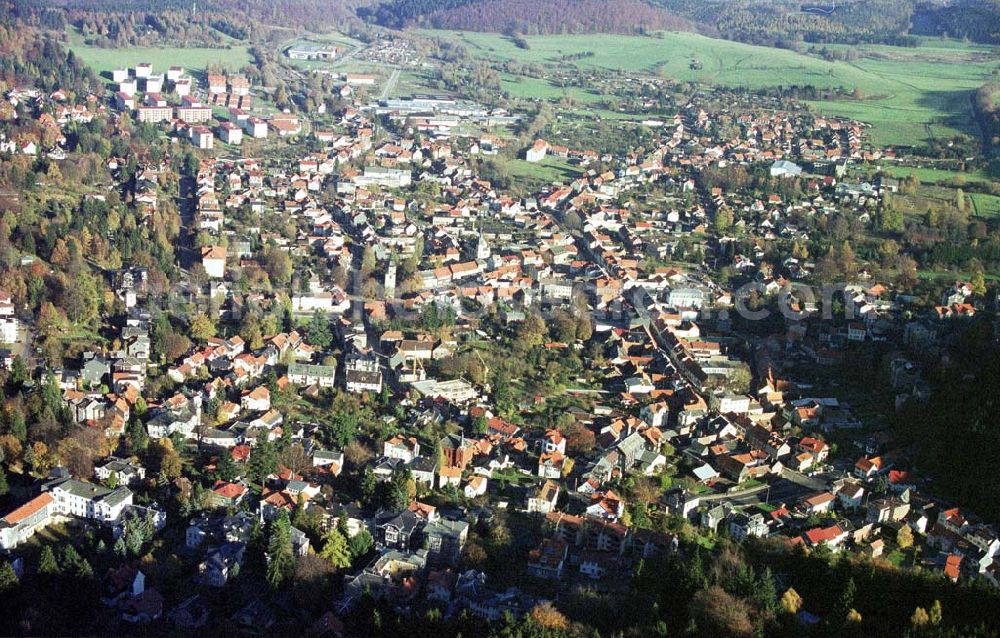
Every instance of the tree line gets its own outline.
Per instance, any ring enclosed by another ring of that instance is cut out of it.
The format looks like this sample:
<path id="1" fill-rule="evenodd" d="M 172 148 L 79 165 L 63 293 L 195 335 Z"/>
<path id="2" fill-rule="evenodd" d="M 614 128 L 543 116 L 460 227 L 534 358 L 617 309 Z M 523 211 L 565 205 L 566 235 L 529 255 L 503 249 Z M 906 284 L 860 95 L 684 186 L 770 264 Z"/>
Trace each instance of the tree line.
<path id="1" fill-rule="evenodd" d="M 543 3 L 530 0 L 391 0 L 372 7 L 359 10 L 359 15 L 374 23 L 395 28 L 410 26 L 427 26 L 435 28 L 524 34 L 531 35 L 569 33 L 635 33 L 653 30 L 688 30 L 691 24 L 672 13 L 643 0 L 553 0 Z"/>

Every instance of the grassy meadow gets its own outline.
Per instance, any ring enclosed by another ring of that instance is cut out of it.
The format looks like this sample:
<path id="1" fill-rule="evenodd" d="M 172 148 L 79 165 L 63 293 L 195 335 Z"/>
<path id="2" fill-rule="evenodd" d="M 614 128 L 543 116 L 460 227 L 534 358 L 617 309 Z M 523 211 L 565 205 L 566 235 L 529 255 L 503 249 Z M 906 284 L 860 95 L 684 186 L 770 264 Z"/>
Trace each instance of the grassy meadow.
<path id="1" fill-rule="evenodd" d="M 980 170 L 969 172 L 964 172 L 939 168 L 925 167 L 912 167 L 887 165 L 882 167 L 882 170 L 893 177 L 900 178 L 908 177 L 912 175 L 916 176 L 918 180 L 925 184 L 937 184 L 942 183 L 955 184 L 957 179 L 963 179 L 967 182 L 978 182 L 989 181 L 989 177 L 985 172 Z"/>
<path id="2" fill-rule="evenodd" d="M 967 193 L 966 197 L 971 201 L 974 213 L 976 217 L 993 218 L 1000 217 L 1000 196 L 983 193 Z"/>
<path id="3" fill-rule="evenodd" d="M 710 38 L 696 34 L 668 32 L 654 36 L 586 35 L 527 36 L 528 49 L 519 48 L 511 39 L 503 34 L 424 30 L 423 36 L 442 38 L 463 44 L 472 54 L 485 59 L 508 60 L 545 65 L 576 65 L 580 67 L 654 73 L 679 81 L 692 81 L 729 86 L 760 88 L 781 85 L 811 85 L 821 88 L 861 89 L 862 100 L 817 101 L 811 104 L 821 113 L 855 118 L 871 123 L 874 142 L 881 144 L 914 145 L 931 138 L 975 132 L 968 98 L 1000 65 L 997 48 L 925 38 L 920 48 L 873 46 L 854 47 L 862 56 L 853 62 L 840 61 L 832 62 L 807 54 Z M 503 87 L 514 96 L 552 98 L 570 95 L 581 102 L 592 102 L 597 98 L 584 90 L 558 87 L 543 79 L 503 77 Z M 565 61 L 567 56 L 588 52 L 594 55 L 577 60 Z"/>
<path id="4" fill-rule="evenodd" d="M 567 159 L 549 155 L 540 162 L 530 162 L 520 159 L 509 161 L 503 164 L 507 174 L 513 179 L 519 181 L 528 181 L 538 184 L 564 183 L 573 180 L 582 173 L 581 167 L 571 164 Z"/>
<path id="5" fill-rule="evenodd" d="M 229 48 L 163 47 L 106 49 L 87 45 L 79 35 L 71 29 L 68 45 L 74 54 L 99 73 L 108 73 L 117 68 L 132 67 L 140 63 L 152 63 L 155 73 L 164 73 L 168 67 L 176 65 L 184 67 L 186 71 L 201 72 L 210 64 L 215 64 L 228 69 L 236 70 L 249 63 L 251 59 L 245 45 L 233 44 Z"/>

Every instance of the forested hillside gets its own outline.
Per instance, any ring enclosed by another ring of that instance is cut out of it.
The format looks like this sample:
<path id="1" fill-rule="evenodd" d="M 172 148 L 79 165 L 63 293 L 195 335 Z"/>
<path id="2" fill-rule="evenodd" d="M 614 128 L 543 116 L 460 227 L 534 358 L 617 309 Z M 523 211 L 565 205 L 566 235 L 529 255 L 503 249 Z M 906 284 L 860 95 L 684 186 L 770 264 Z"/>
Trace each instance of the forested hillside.
<path id="1" fill-rule="evenodd" d="M 91 92 L 102 93 L 103 87 L 93 71 L 51 39 L 40 37 L 34 30 L 21 28 L 0 21 L 0 86 L 17 86 L 27 82 L 49 91 L 60 88 L 84 95 Z"/>
<path id="2" fill-rule="evenodd" d="M 554 0 L 543 2 L 532 0 L 394 0 L 359 12 L 361 16 L 380 25 L 398 28 L 415 25 L 437 28 L 501 32 L 517 32 L 531 35 L 562 33 L 632 33 L 648 30 L 676 30 L 690 28 L 689 22 L 644 0 Z"/>
<path id="3" fill-rule="evenodd" d="M 990 83 L 980 88 L 976 93 L 974 99 L 974 110 L 981 129 L 986 147 L 994 150 L 1000 148 L 1000 84 Z"/>
<path id="4" fill-rule="evenodd" d="M 1000 2 L 996 0 L 958 0 L 947 6 L 939 6 L 928 3 L 918 5 L 913 18 L 913 33 L 925 35 L 946 35 L 958 38 L 967 38 L 976 42 L 1000 44 Z"/>
<path id="5" fill-rule="evenodd" d="M 234 40 L 245 40 L 279 27 L 324 31 L 334 28 L 347 32 L 355 26 L 362 26 L 356 11 L 368 0 L 200 0 L 196 2 L 185 0 L 138 0 L 125 5 L 115 0 L 12 0 L 9 11 L 23 22 L 30 23 L 52 30 L 64 30 L 69 24 L 77 28 L 90 45 L 112 48 L 152 46 L 181 43 L 187 46 L 222 47 Z"/>
<path id="6" fill-rule="evenodd" d="M 357 10 L 359 15 L 368 22 L 392 28 L 415 26 L 482 31 L 540 34 L 586 32 L 607 32 L 628 33 L 654 29 L 689 30 L 693 28 L 729 39 L 765 45 L 784 45 L 801 41 L 825 43 L 880 43 L 900 45 L 917 45 L 916 35 L 944 35 L 990 43 L 1000 42 L 1000 3 L 996 0 L 953 0 L 949 3 L 932 3 L 919 0 L 852 0 L 804 2 L 797 0 L 555 0 L 544 2 L 525 0 L 385 0 Z"/>
<path id="7" fill-rule="evenodd" d="M 953 0 L 948 3 L 934 3 L 917 0 L 853 0 L 802 2 L 798 0 L 650 0 L 655 4 L 694 21 L 726 38 L 755 43 L 768 44 L 803 40 L 813 42 L 877 42 L 895 44 L 914 43 L 907 38 L 913 35 L 946 35 L 990 43 L 1000 42 L 1000 4 L 995 0 Z"/>

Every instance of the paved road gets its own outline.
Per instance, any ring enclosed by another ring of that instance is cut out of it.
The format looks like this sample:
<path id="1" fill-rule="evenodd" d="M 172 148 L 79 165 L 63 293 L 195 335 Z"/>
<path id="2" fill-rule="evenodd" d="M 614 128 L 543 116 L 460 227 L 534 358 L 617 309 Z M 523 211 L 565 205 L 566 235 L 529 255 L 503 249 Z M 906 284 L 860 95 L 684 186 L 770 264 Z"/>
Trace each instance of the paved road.
<path id="1" fill-rule="evenodd" d="M 400 74 L 400 69 L 396 68 L 392 72 L 389 78 L 385 84 L 382 91 L 377 100 L 383 100 L 387 99 L 394 89 L 398 81 Z"/>

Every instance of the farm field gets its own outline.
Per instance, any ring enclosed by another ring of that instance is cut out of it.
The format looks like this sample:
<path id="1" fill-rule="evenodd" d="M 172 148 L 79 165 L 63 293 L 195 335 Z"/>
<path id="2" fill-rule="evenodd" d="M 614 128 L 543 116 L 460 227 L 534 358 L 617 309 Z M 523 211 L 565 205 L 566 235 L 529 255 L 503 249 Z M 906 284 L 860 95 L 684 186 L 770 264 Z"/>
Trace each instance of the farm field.
<path id="1" fill-rule="evenodd" d="M 968 193 L 967 196 L 971 202 L 974 210 L 974 214 L 978 217 L 991 218 L 1000 217 L 1000 196 L 982 193 Z"/>
<path id="2" fill-rule="evenodd" d="M 463 44 L 472 54 L 485 59 L 508 60 L 538 64 L 574 64 L 580 67 L 655 73 L 676 80 L 758 88 L 780 85 L 812 85 L 818 88 L 860 89 L 862 100 L 818 101 L 810 103 L 821 113 L 857 118 L 872 123 L 874 142 L 881 144 L 914 145 L 933 137 L 975 132 L 967 95 L 983 83 L 998 66 L 997 48 L 927 39 L 922 47 L 912 49 L 886 46 L 858 47 L 862 57 L 852 62 L 841 61 L 831 62 L 802 53 L 710 38 L 696 34 L 668 32 L 650 36 L 590 35 L 526 36 L 529 49 L 518 48 L 510 37 L 493 33 L 422 30 L 420 34 Z M 505 77 L 503 87 L 515 95 L 562 96 L 563 90 L 543 80 Z M 571 95 L 585 102 L 588 94 L 576 88 Z M 567 62 L 564 57 L 584 53 L 593 55 Z"/>
<path id="3" fill-rule="evenodd" d="M 599 101 L 601 97 L 580 87 L 560 87 L 544 79 L 504 74 L 501 78 L 501 88 L 513 97 L 552 100 L 558 100 L 565 96 L 571 97 L 579 103 L 587 103 Z"/>
<path id="4" fill-rule="evenodd" d="M 883 166 L 881 170 L 893 177 L 900 178 L 914 175 L 922 182 L 928 184 L 937 184 L 943 182 L 953 182 L 956 178 L 963 177 L 967 182 L 990 181 L 989 176 L 982 171 L 966 172 L 934 168 L 923 168 L 899 166 Z"/>
<path id="5" fill-rule="evenodd" d="M 245 46 L 235 44 L 229 48 L 200 48 L 164 47 L 106 49 L 87 45 L 77 33 L 71 31 L 68 45 L 74 54 L 99 73 L 105 73 L 117 68 L 132 67 L 140 63 L 147 62 L 153 64 L 155 72 L 164 72 L 169 66 L 177 65 L 192 71 L 202 71 L 210 64 L 216 64 L 229 69 L 236 70 L 250 62 L 250 57 Z"/>

